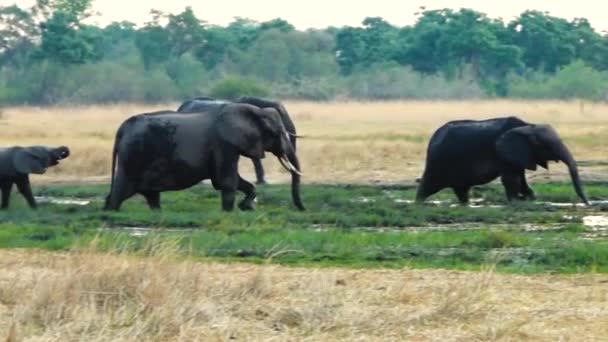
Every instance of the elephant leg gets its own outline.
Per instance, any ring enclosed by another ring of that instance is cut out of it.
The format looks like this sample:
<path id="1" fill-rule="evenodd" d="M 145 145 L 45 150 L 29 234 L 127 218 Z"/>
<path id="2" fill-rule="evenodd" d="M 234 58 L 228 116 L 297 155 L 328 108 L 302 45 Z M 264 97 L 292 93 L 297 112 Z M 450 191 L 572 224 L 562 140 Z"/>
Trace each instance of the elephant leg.
<path id="1" fill-rule="evenodd" d="M 221 190 L 222 204 L 222 209 L 225 211 L 233 211 L 234 207 L 236 195 L 236 191 L 239 186 L 239 180 L 240 176 L 234 172 L 235 175 L 223 176 L 222 179 L 212 179 L 212 184 L 215 189 Z"/>
<path id="2" fill-rule="evenodd" d="M 10 200 L 10 196 L 13 184 L 13 182 L 11 181 L 5 181 L 7 182 L 2 182 L 0 185 L 0 189 L 2 193 L 2 197 L 1 208 L 3 209 L 7 209 L 9 205 Z"/>
<path id="3" fill-rule="evenodd" d="M 521 183 L 521 178 L 520 174 L 516 173 L 505 173 L 501 175 L 501 181 L 505 189 L 506 196 L 509 202 L 510 201 L 518 199 L 520 193 Z"/>
<path id="4" fill-rule="evenodd" d="M 467 204 L 469 201 L 469 193 L 470 187 L 463 186 L 461 187 L 453 187 L 453 190 L 461 204 Z"/>
<path id="5" fill-rule="evenodd" d="M 222 209 L 225 211 L 232 211 L 234 208 L 236 193 L 235 189 L 231 189 L 223 188 L 221 194 L 222 192 Z"/>
<path id="6" fill-rule="evenodd" d="M 525 171 L 521 173 L 520 180 L 520 185 L 521 193 L 525 199 L 529 199 L 532 200 L 536 199 L 534 190 L 531 188 L 527 182 L 525 175 Z"/>
<path id="7" fill-rule="evenodd" d="M 263 166 L 261 160 L 256 158 L 252 158 L 252 161 L 255 169 L 256 177 L 256 183 L 259 184 L 266 184 L 265 174 Z"/>
<path id="8" fill-rule="evenodd" d="M 150 209 L 155 210 L 159 210 L 161 209 L 160 200 L 160 192 L 146 192 L 142 194 L 145 198 Z"/>
<path id="9" fill-rule="evenodd" d="M 122 170 L 119 167 L 119 169 L 115 176 L 114 182 L 109 195 L 106 198 L 106 202 L 104 210 L 119 210 L 122 203 L 127 199 L 131 197 L 135 194 L 135 188 L 133 184 L 127 180 Z"/>
<path id="10" fill-rule="evenodd" d="M 234 207 L 236 195 L 236 191 L 239 185 L 238 163 L 240 155 L 238 151 L 232 147 L 228 149 L 224 150 L 222 156 L 217 159 L 222 160 L 222 163 L 216 165 L 216 170 L 211 180 L 214 187 L 221 190 L 222 202 L 222 209 L 225 211 L 232 211 Z"/>
<path id="11" fill-rule="evenodd" d="M 238 190 L 244 193 L 245 197 L 239 204 L 239 208 L 242 210 L 254 210 L 254 201 L 256 197 L 255 189 L 254 185 L 248 182 L 239 176 L 238 185 Z"/>
<path id="12" fill-rule="evenodd" d="M 32 193 L 29 178 L 28 176 L 18 178 L 15 182 L 17 186 L 19 192 L 21 193 L 28 203 L 28 204 L 32 209 L 36 209 L 37 205 Z"/>

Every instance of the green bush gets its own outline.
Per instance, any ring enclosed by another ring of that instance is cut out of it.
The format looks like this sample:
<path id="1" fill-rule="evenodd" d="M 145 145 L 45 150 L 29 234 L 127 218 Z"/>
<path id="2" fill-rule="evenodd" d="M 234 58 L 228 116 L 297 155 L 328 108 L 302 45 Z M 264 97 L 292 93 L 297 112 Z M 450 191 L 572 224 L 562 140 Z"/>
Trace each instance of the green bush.
<path id="1" fill-rule="evenodd" d="M 204 65 L 200 62 L 191 54 L 185 54 L 177 58 L 169 60 L 166 64 L 166 72 L 175 84 L 180 98 L 191 98 L 208 92 L 210 82 L 208 73 Z"/>
<path id="2" fill-rule="evenodd" d="M 540 98 L 553 99 L 579 99 L 600 100 L 604 98 L 608 90 L 608 74 L 605 72 L 598 71 L 588 66 L 582 61 L 576 61 L 562 68 L 553 75 L 548 75 L 543 73 L 531 72 L 524 76 L 512 76 L 509 81 L 509 96 L 517 98 L 529 98 L 536 99 Z"/>
<path id="3" fill-rule="evenodd" d="M 234 77 L 230 77 L 216 83 L 211 90 L 210 95 L 215 98 L 234 100 L 240 96 L 250 95 L 251 96 L 268 96 L 271 92 L 264 86 L 259 84 L 260 82 L 250 79 L 246 79 Z"/>
<path id="4" fill-rule="evenodd" d="M 465 68 L 459 77 L 454 77 L 451 81 L 439 74 L 433 75 L 421 74 L 410 67 L 391 64 L 379 64 L 369 69 L 357 71 L 347 78 L 345 84 L 349 92 L 349 97 L 360 99 L 401 99 L 405 98 L 420 99 L 460 99 L 483 98 L 485 95 L 478 83 L 474 81 Z"/>

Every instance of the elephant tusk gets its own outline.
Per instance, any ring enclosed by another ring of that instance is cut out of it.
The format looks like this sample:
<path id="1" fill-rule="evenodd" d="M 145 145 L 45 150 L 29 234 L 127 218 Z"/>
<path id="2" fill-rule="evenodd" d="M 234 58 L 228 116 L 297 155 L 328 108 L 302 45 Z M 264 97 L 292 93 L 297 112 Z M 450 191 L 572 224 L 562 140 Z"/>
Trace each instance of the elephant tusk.
<path id="1" fill-rule="evenodd" d="M 287 170 L 295 173 L 301 176 L 302 176 L 302 174 L 285 156 L 283 156 L 280 158 L 279 159 L 283 167 L 287 169 Z"/>
<path id="2" fill-rule="evenodd" d="M 302 176 L 302 174 L 289 160 L 285 160 L 287 161 L 287 164 L 293 172 L 301 176 Z"/>
<path id="3" fill-rule="evenodd" d="M 277 158 L 279 159 L 280 163 L 286 170 L 291 171 L 287 165 L 285 163 L 282 157 Z"/>
<path id="4" fill-rule="evenodd" d="M 288 135 L 294 137 L 299 138 L 303 138 L 306 136 L 299 135 L 289 132 L 287 132 Z"/>

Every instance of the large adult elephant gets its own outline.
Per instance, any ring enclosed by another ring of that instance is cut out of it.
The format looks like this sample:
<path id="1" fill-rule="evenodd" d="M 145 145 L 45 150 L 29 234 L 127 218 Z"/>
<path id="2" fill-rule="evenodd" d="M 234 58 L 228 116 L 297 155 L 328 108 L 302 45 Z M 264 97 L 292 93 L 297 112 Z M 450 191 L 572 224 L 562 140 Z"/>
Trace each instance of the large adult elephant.
<path id="1" fill-rule="evenodd" d="M 445 188 L 452 188 L 461 203 L 467 203 L 469 199 L 469 191 L 472 186 L 485 184 L 500 176 L 508 200 L 519 199 L 532 199 L 536 196 L 526 181 L 525 170 L 536 170 L 538 165 L 546 169 L 548 161 L 562 161 L 567 165 L 575 191 L 584 203 L 588 204 L 578 172 L 576 161 L 555 130 L 550 125 L 539 125 L 528 123 L 514 116 L 484 120 L 462 120 L 449 122 L 437 129 L 430 140 L 427 151 L 426 166 L 417 191 L 416 200 L 420 203 L 433 194 Z"/>
<path id="2" fill-rule="evenodd" d="M 113 152 L 112 177 L 111 190 L 106 199 L 105 209 L 118 210 L 123 201 L 137 193 L 142 193 L 151 209 L 160 209 L 160 193 L 165 191 L 180 190 L 190 187 L 205 179 L 210 179 L 215 189 L 222 191 L 222 209 L 229 211 L 233 209 L 237 188 L 247 196 L 238 205 L 243 210 L 253 209 L 253 201 L 256 195 L 254 186 L 238 175 L 238 162 L 240 155 L 252 158 L 264 158 L 266 151 L 273 153 L 285 168 L 289 170 L 297 182 L 292 191 L 293 202 L 298 209 L 304 210 L 299 191 L 300 174 L 297 156 L 278 112 L 270 107 L 262 109 L 253 105 L 228 103 L 217 108 L 199 113 L 180 113 L 172 111 L 165 111 L 136 115 L 126 120 L 117 131 Z"/>
<path id="3" fill-rule="evenodd" d="M 230 103 L 241 103 L 253 105 L 262 108 L 273 108 L 277 110 L 286 129 L 290 136 L 290 139 L 295 150 L 296 148 L 296 129 L 292 120 L 283 104 L 279 102 L 259 97 L 247 96 L 241 96 L 233 102 L 225 100 L 216 99 L 208 97 L 200 97 L 183 102 L 176 111 L 185 113 L 192 112 L 199 112 L 212 110 L 216 109 L 225 104 Z M 260 159 L 256 158 L 251 158 L 253 163 L 256 175 L 256 183 L 261 184 L 265 184 L 266 182 L 264 169 Z M 292 183 L 295 181 L 292 178 Z"/>
<path id="4" fill-rule="evenodd" d="M 59 164 L 60 160 L 67 158 L 70 154 L 69 148 L 65 146 L 55 147 L 37 146 L 17 146 L 6 148 L 0 148 L 0 189 L 2 193 L 2 199 L 1 208 L 6 209 L 9 205 L 11 191 L 14 184 L 17 185 L 18 190 L 27 201 L 30 207 L 36 209 L 37 205 L 32 193 L 29 177 L 29 173 L 38 174 L 44 174 L 48 168 Z"/>

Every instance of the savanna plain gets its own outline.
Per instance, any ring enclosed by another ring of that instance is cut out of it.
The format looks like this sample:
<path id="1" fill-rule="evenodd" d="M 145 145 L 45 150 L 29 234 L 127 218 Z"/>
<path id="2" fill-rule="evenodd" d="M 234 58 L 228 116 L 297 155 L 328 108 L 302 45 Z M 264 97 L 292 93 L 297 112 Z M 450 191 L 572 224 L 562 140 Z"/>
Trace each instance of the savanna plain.
<path id="1" fill-rule="evenodd" d="M 608 332 L 608 201 L 608 104 L 573 101 L 441 101 L 285 103 L 302 137 L 297 146 L 304 176 L 302 196 L 308 211 L 297 212 L 290 203 L 289 177 L 273 157 L 263 160 L 270 184 L 259 187 L 256 211 L 224 213 L 220 209 L 219 194 L 206 182 L 185 191 L 162 194 L 163 211 L 151 212 L 139 196 L 126 201 L 120 212 L 102 212 L 103 200 L 109 189 L 111 150 L 116 129 L 125 118 L 138 113 L 177 107 L 177 102 L 161 105 L 119 104 L 115 105 L 2 108 L 0 115 L 0 145 L 69 145 L 72 155 L 44 175 L 31 177 L 40 208 L 33 212 L 15 191 L 9 209 L 0 213 L 0 337 L 12 341 L 164 341 L 285 340 L 328 341 L 341 340 L 490 341 L 603 341 Z M 423 205 L 413 204 L 417 178 L 422 174 L 428 139 L 437 127 L 452 119 L 480 119 L 514 114 L 532 123 L 552 123 L 576 158 L 592 206 L 579 206 L 564 164 L 552 164 L 527 175 L 538 196 L 534 202 L 507 204 L 499 182 L 475 188 L 470 206 L 459 206 L 449 189 L 436 195 Z M 246 179 L 255 179 L 250 160 L 242 159 L 239 168 Z"/>

